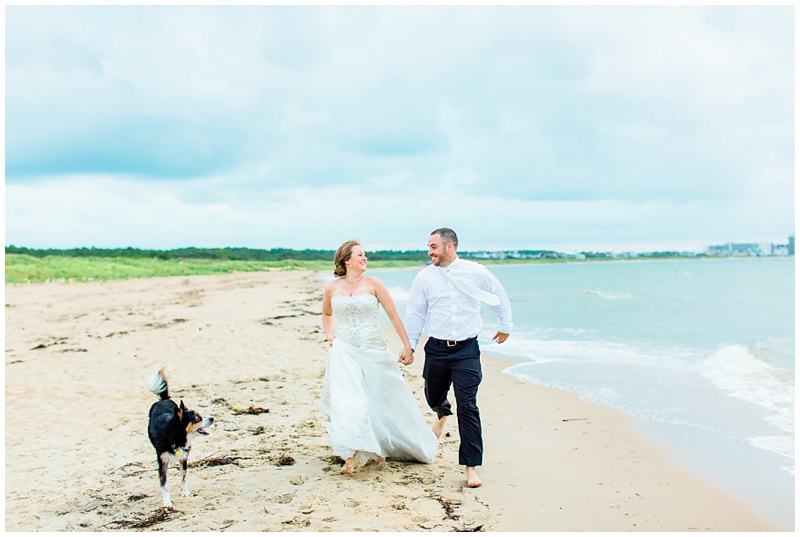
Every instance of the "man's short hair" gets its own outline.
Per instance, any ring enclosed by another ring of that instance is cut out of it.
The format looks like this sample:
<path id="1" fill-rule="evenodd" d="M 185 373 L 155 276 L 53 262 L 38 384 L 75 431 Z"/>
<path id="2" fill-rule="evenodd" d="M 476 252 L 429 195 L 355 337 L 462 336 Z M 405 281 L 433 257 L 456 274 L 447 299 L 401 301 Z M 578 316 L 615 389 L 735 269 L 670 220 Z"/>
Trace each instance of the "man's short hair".
<path id="1" fill-rule="evenodd" d="M 433 231 L 431 235 L 439 234 L 441 237 L 442 243 L 445 247 L 447 243 L 452 242 L 456 251 L 458 247 L 458 238 L 454 230 L 447 228 L 440 228 Z"/>

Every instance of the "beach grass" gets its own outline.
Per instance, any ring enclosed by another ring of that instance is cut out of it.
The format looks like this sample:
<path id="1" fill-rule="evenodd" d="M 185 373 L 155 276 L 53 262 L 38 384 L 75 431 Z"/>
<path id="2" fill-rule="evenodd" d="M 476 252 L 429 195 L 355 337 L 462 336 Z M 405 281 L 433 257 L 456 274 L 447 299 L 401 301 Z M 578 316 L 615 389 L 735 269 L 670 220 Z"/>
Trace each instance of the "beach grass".
<path id="1" fill-rule="evenodd" d="M 55 256 L 36 257 L 18 254 L 5 254 L 5 284 L 38 283 L 52 281 L 81 282 L 132 279 L 137 278 L 200 275 L 229 274 L 235 272 L 306 270 L 333 271 L 333 261 L 303 261 L 291 260 L 269 261 L 244 261 L 193 259 L 164 260 L 153 258 L 109 257 L 77 257 Z M 397 268 L 419 266 L 419 262 L 401 261 L 378 261 L 370 263 L 370 268 Z"/>

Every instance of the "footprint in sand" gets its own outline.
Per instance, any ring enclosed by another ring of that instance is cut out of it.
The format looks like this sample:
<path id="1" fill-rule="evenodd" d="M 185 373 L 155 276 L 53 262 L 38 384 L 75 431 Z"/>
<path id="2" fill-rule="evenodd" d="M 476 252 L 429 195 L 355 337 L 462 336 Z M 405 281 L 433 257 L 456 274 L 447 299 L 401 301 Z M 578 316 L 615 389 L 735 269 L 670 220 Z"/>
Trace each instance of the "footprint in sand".
<path id="1" fill-rule="evenodd" d="M 275 500 L 278 503 L 282 504 L 286 504 L 291 503 L 294 497 L 294 492 L 288 492 L 290 493 L 285 493 L 278 496 Z"/>

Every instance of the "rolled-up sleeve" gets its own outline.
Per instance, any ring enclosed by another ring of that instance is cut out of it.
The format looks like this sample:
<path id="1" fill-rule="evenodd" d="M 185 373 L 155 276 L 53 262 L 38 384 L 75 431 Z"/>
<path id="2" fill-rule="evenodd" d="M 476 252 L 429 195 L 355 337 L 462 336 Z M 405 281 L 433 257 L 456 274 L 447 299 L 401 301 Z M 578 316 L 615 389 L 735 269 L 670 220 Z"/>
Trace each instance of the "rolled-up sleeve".
<path id="1" fill-rule="evenodd" d="M 506 334 L 510 334 L 512 329 L 512 314 L 510 301 L 504 288 L 495 275 L 488 269 L 484 267 L 484 290 L 498 297 L 500 304 L 496 306 L 491 307 L 497 317 L 499 325 L 498 331 Z"/>

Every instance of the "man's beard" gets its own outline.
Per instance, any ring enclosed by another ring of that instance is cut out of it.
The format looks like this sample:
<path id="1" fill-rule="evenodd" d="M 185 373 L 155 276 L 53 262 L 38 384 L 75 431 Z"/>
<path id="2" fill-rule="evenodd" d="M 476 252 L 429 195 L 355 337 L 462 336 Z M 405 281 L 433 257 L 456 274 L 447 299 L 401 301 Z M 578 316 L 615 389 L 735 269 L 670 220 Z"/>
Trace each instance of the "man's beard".
<path id="1" fill-rule="evenodd" d="M 453 260 L 446 256 L 438 255 L 436 257 L 432 257 L 432 261 L 434 266 L 446 266 Z"/>

